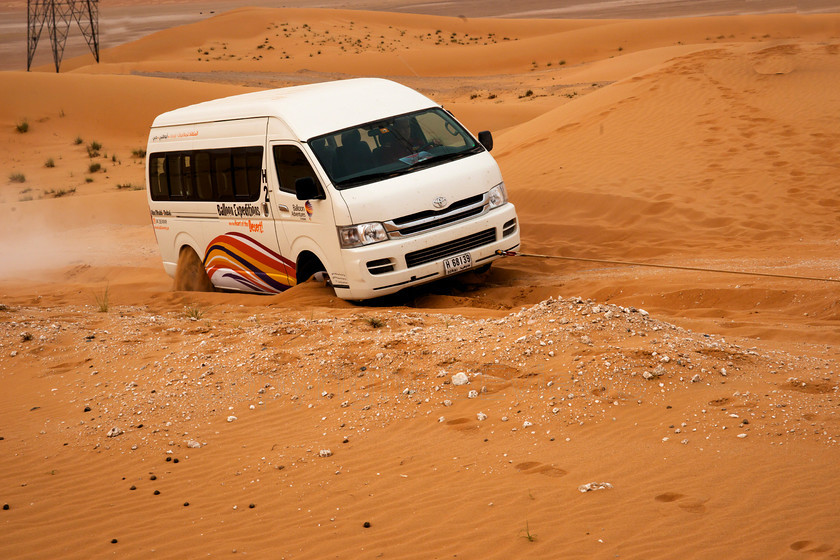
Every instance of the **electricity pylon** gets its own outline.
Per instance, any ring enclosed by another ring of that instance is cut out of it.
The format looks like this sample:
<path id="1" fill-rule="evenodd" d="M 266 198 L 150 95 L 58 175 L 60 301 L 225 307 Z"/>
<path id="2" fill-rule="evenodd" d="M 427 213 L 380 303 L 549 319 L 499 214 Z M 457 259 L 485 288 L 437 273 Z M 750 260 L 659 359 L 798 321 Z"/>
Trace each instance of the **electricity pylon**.
<path id="1" fill-rule="evenodd" d="M 27 0 L 28 10 L 27 42 L 28 46 L 27 61 L 27 71 L 30 70 L 34 55 L 43 27 L 47 25 L 56 71 L 58 73 L 64 52 L 67 36 L 73 19 L 77 22 L 88 45 L 97 62 L 99 62 L 99 45 L 98 0 Z"/>

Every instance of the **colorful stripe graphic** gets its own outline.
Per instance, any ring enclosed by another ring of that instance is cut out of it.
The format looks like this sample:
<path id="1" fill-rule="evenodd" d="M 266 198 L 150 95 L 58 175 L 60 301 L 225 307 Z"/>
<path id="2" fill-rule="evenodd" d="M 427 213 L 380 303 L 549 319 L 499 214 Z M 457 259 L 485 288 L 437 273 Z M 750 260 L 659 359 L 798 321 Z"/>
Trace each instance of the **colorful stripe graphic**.
<path id="1" fill-rule="evenodd" d="M 234 231 L 214 238 L 208 246 L 204 260 L 204 266 L 213 284 L 219 286 L 229 285 L 231 280 L 243 290 L 256 292 L 279 293 L 296 284 L 295 263 L 287 259 L 246 235 Z"/>

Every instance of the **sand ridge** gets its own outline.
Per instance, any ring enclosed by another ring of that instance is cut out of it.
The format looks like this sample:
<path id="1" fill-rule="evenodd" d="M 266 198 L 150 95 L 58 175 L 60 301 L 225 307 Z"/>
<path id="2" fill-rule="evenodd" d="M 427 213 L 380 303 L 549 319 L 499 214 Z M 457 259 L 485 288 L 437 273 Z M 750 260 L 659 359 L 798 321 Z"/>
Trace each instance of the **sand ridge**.
<path id="1" fill-rule="evenodd" d="M 836 284 L 522 258 L 503 259 L 485 274 L 468 274 L 363 306 L 343 301 L 318 282 L 305 283 L 277 296 L 178 292 L 162 269 L 145 201 L 142 149 L 153 116 L 182 105 L 261 88 L 364 75 L 391 77 L 431 95 L 475 131 L 492 129 L 499 163 L 522 226 L 523 252 L 836 277 L 840 194 L 837 121 L 840 38 L 838 15 L 787 15 L 641 20 L 507 20 L 343 11 L 242 8 L 103 52 L 103 64 L 93 65 L 89 56 L 65 61 L 66 72 L 0 72 L 0 260 L 0 492 L 3 557 L 188 557 L 237 553 L 263 557 L 801 558 L 837 558 L 838 370 L 840 310 Z M 593 481 L 613 488 L 583 493 L 578 488 Z M 464 372 L 470 384 L 454 385 L 452 376 Z"/>

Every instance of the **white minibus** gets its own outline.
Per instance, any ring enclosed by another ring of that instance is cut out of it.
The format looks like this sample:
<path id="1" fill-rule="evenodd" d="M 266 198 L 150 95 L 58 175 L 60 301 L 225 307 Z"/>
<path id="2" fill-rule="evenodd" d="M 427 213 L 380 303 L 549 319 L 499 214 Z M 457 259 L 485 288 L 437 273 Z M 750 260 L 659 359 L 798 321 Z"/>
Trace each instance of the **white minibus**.
<path id="1" fill-rule="evenodd" d="M 150 213 L 166 272 L 177 279 L 187 266 L 205 271 L 208 288 L 276 294 L 317 274 L 328 280 L 340 298 L 355 300 L 370 299 L 467 270 L 488 267 L 500 251 L 516 250 L 521 242 L 515 207 L 509 202 L 499 168 L 490 154 L 493 136 L 483 131 L 476 140 L 446 109 L 412 89 L 388 80 L 361 78 L 262 91 L 205 102 L 160 114 L 153 122 L 148 140 L 146 174 Z"/>

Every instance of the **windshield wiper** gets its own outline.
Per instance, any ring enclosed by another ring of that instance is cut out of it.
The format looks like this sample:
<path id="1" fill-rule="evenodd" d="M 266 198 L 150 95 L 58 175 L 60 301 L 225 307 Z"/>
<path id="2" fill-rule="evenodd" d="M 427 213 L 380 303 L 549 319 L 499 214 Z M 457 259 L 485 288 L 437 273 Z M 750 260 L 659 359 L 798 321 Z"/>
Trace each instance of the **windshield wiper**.
<path id="1" fill-rule="evenodd" d="M 402 174 L 410 168 L 405 168 L 386 172 L 382 172 L 360 175 L 336 182 L 336 187 L 343 188 L 361 184 L 394 177 Z"/>
<path id="2" fill-rule="evenodd" d="M 466 156 L 477 153 L 481 150 L 476 147 L 461 152 L 440 154 L 421 159 L 409 165 L 408 169 L 415 169 L 440 163 L 447 160 L 452 160 L 459 159 Z"/>

